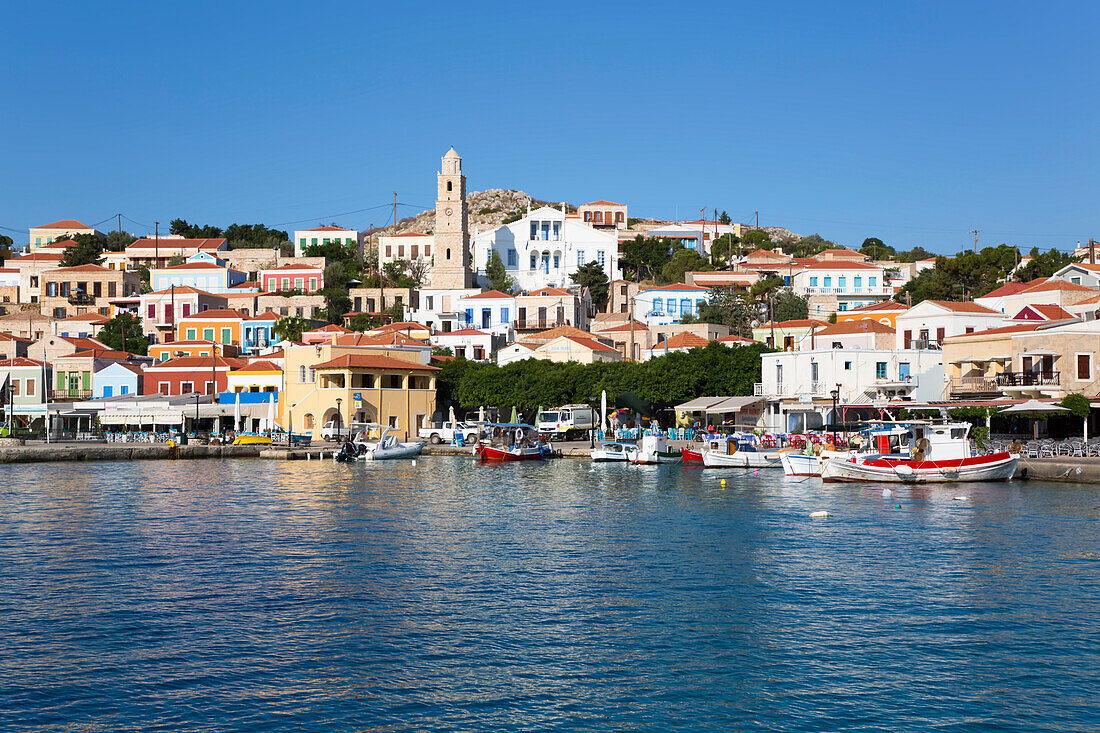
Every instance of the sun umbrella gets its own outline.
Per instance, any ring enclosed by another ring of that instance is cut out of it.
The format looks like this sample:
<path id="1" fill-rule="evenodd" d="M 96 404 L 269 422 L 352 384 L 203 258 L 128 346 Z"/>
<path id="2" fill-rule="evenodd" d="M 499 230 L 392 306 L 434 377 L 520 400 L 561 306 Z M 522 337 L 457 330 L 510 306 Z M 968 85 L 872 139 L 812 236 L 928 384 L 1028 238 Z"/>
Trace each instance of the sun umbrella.
<path id="1" fill-rule="evenodd" d="M 271 393 L 271 398 L 268 402 L 268 406 L 267 425 L 266 429 L 270 431 L 274 430 L 275 416 L 275 406 L 274 393 Z"/>
<path id="2" fill-rule="evenodd" d="M 457 422 L 453 405 L 448 407 L 448 413 L 449 421 L 452 427 L 453 428 Z"/>
<path id="3" fill-rule="evenodd" d="M 608 428 L 607 423 L 607 394 L 606 390 L 602 390 L 601 395 L 601 431 L 606 433 Z"/>
<path id="4" fill-rule="evenodd" d="M 1005 408 L 999 412 L 1003 415 L 1006 414 L 1033 418 L 1033 440 L 1038 438 L 1038 419 L 1045 419 L 1051 414 L 1071 412 L 1069 409 L 1051 403 L 1041 402 L 1033 398 L 1022 403 Z"/>
<path id="5" fill-rule="evenodd" d="M 240 393 L 235 392 L 234 407 L 234 432 L 240 432 L 240 422 L 241 418 L 240 403 Z"/>
<path id="6" fill-rule="evenodd" d="M 514 424 L 519 422 L 518 412 L 516 406 L 513 405 L 512 409 L 510 422 Z"/>
<path id="7" fill-rule="evenodd" d="M 485 409 L 483 405 L 479 407 L 479 420 L 480 424 L 485 422 Z"/>

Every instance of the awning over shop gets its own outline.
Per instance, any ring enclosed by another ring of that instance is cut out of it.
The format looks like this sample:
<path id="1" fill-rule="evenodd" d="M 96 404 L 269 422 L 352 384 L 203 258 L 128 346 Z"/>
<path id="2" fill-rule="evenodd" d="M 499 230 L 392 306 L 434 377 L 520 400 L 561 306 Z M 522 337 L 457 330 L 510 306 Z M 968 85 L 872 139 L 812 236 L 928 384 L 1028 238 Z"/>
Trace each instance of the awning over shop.
<path id="1" fill-rule="evenodd" d="M 727 397 L 715 396 L 713 397 L 701 397 L 682 404 L 675 407 L 676 411 L 685 411 L 689 412 L 704 411 L 711 406 L 727 399 Z"/>
<path id="2" fill-rule="evenodd" d="M 716 414 L 737 412 L 746 407 L 765 401 L 764 397 L 752 396 L 739 396 L 735 397 L 728 397 L 719 402 L 708 407 L 704 410 L 709 414 Z"/>
<path id="3" fill-rule="evenodd" d="M 179 410 L 121 411 L 104 411 L 99 415 L 100 425 L 177 425 L 183 423 L 183 413 Z"/>

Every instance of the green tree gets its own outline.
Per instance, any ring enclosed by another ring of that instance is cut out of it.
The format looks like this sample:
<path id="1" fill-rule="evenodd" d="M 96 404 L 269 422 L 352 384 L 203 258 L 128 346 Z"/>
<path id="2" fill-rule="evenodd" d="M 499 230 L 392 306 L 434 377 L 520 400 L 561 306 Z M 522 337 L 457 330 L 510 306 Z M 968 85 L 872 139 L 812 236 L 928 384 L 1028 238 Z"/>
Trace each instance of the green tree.
<path id="1" fill-rule="evenodd" d="M 827 240 L 815 233 L 801 238 L 801 239 L 784 244 L 784 251 L 802 257 L 810 257 L 828 249 L 836 248 L 838 246 L 834 242 Z"/>
<path id="2" fill-rule="evenodd" d="M 1014 248 L 1002 244 L 996 247 L 987 247 L 976 253 L 964 251 L 952 258 L 937 257 L 934 267 L 926 269 L 904 286 L 894 298 L 899 302 L 906 302 L 907 295 L 914 305 L 926 299 L 940 300 L 963 301 L 982 296 L 1000 286 L 1016 264 L 1017 253 Z"/>
<path id="3" fill-rule="evenodd" d="M 901 262 L 915 262 L 928 259 L 935 257 L 934 253 L 927 250 L 920 246 L 916 246 L 909 251 L 897 251 L 895 259 Z"/>
<path id="4" fill-rule="evenodd" d="M 1070 264 L 1080 261 L 1071 254 L 1052 249 L 1047 252 L 1042 252 L 1037 248 L 1032 248 L 1030 255 L 1031 259 L 1017 270 L 1015 274 L 1015 279 L 1022 282 L 1026 282 L 1038 278 L 1050 277 L 1057 271 Z"/>
<path id="5" fill-rule="evenodd" d="M 897 254 L 894 248 L 887 245 L 880 239 L 876 237 L 869 237 L 864 240 L 859 250 L 860 253 L 870 257 L 875 260 L 893 259 Z"/>
<path id="6" fill-rule="evenodd" d="M 0 235 L 0 263 L 9 259 L 12 257 L 12 252 L 13 240 L 11 237 L 4 235 Z"/>
<path id="7" fill-rule="evenodd" d="M 711 262 L 714 267 L 719 267 L 732 265 L 735 254 L 740 254 L 741 240 L 736 235 L 732 234 L 723 234 L 712 242 L 710 255 L 711 257 Z"/>
<path id="8" fill-rule="evenodd" d="M 731 223 L 731 219 L 727 212 L 723 210 L 719 218 L 719 221 L 721 224 L 728 225 Z"/>
<path id="9" fill-rule="evenodd" d="M 774 248 L 775 244 L 768 233 L 762 229 L 753 229 L 744 233 L 741 238 L 744 249 L 750 252 L 760 249 L 770 250 Z"/>
<path id="10" fill-rule="evenodd" d="M 145 265 L 138 265 L 135 270 L 139 276 L 141 283 L 141 292 L 146 293 L 151 292 L 151 278 L 149 268 Z"/>
<path id="11" fill-rule="evenodd" d="M 311 326 L 310 322 L 303 318 L 295 316 L 289 316 L 278 319 L 274 324 L 273 329 L 282 339 L 296 342 L 300 342 L 304 332 L 310 330 Z"/>
<path id="12" fill-rule="evenodd" d="M 599 265 L 597 261 L 593 261 L 581 265 L 571 278 L 575 284 L 588 288 L 593 305 L 599 312 L 605 312 L 609 295 L 609 281 L 603 267 Z"/>
<path id="13" fill-rule="evenodd" d="M 489 261 L 486 266 L 485 272 L 491 289 L 511 294 L 514 288 L 514 281 L 512 277 L 508 275 L 502 259 L 498 251 L 494 249 L 491 253 Z"/>
<path id="14" fill-rule="evenodd" d="M 1091 405 L 1089 399 L 1084 395 L 1077 393 L 1069 393 L 1057 404 L 1060 406 L 1070 410 L 1071 414 L 1081 418 L 1085 418 L 1089 416 L 1091 409 Z"/>
<path id="15" fill-rule="evenodd" d="M 789 290 L 784 289 L 774 295 L 772 306 L 774 318 L 777 322 L 789 320 L 805 319 L 809 317 L 808 300 Z"/>
<path id="16" fill-rule="evenodd" d="M 95 234 L 73 234 L 74 244 L 65 248 L 60 263 L 62 267 L 71 267 L 89 264 L 99 264 L 102 259 L 102 241 Z"/>
<path id="17" fill-rule="evenodd" d="M 648 238 L 638 234 L 634 239 L 626 240 L 620 243 L 620 265 L 634 276 L 635 282 L 654 278 L 671 258 L 673 251 L 678 248 L 668 238 Z"/>
<path id="18" fill-rule="evenodd" d="M 766 300 L 769 294 L 784 286 L 784 280 L 780 277 L 768 277 L 757 281 L 751 286 L 750 293 L 751 297 L 758 300 Z"/>
<path id="19" fill-rule="evenodd" d="M 189 239 L 202 238 L 219 238 L 223 237 L 223 229 L 210 225 L 202 225 L 204 226 L 193 225 L 182 219 L 175 219 L 170 222 L 170 230 L 171 234 L 182 236 Z"/>
<path id="20" fill-rule="evenodd" d="M 104 250 L 112 252 L 120 252 L 135 241 L 137 238 L 128 232 L 116 230 L 108 233 L 104 245 Z"/>
<path id="21" fill-rule="evenodd" d="M 665 283 L 682 283 L 686 272 L 693 271 L 708 271 L 713 269 L 708 260 L 693 249 L 685 248 L 675 252 L 670 259 L 662 268 L 660 272 L 661 278 Z"/>
<path id="22" fill-rule="evenodd" d="M 349 319 L 348 328 L 353 331 L 362 332 L 371 331 L 383 325 L 382 319 L 375 315 L 367 313 L 359 313 Z"/>
<path id="23" fill-rule="evenodd" d="M 705 304 L 699 306 L 694 317 L 683 316 L 680 321 L 688 323 L 696 322 L 720 324 L 729 327 L 732 334 L 750 338 L 752 334 L 752 321 L 757 318 L 759 311 L 758 305 L 745 291 L 741 291 L 729 286 L 722 286 L 712 289 Z"/>
<path id="24" fill-rule="evenodd" d="M 179 254 L 175 254 L 170 257 L 167 261 L 167 266 L 175 266 L 185 264 L 186 260 L 183 256 Z"/>
<path id="25" fill-rule="evenodd" d="M 124 312 L 105 322 L 97 333 L 97 338 L 113 350 L 126 351 L 133 354 L 143 355 L 147 354 L 149 344 L 144 334 L 141 319 L 131 314 Z"/>

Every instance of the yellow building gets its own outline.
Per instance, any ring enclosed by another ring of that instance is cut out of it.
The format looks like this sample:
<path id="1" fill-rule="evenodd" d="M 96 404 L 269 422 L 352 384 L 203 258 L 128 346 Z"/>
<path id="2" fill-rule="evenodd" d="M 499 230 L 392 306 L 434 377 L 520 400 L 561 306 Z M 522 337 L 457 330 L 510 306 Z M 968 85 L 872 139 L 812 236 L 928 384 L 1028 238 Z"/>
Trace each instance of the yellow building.
<path id="1" fill-rule="evenodd" d="M 436 377 L 438 368 L 425 364 L 423 350 L 399 346 L 386 347 L 338 346 L 329 343 L 287 348 L 284 353 L 283 394 L 280 399 L 281 425 L 297 432 L 307 432 L 319 440 L 321 428 L 331 420 L 344 427 L 353 422 L 377 422 L 394 427 L 405 440 L 415 438 L 417 430 L 429 425 L 436 405 Z"/>

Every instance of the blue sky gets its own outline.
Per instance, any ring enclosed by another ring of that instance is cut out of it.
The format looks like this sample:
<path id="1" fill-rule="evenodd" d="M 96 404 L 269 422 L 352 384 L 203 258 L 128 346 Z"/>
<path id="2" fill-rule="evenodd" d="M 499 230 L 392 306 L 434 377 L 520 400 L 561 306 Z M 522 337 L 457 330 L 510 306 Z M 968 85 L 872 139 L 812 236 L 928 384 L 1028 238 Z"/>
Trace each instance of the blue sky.
<path id="1" fill-rule="evenodd" d="M 700 208 L 726 210 L 737 220 L 775 225 L 857 246 L 868 235 L 892 244 L 951 253 L 973 242 L 968 230 L 982 229 L 981 242 L 1064 248 L 1100 233 L 1096 220 L 1100 108 L 1096 5 L 1054 3 L 716 3 L 712 4 L 336 3 L 307 3 L 24 3 L 6 14 L 0 45 L 0 128 L 5 144 L 0 209 L 2 231 L 25 243 L 26 227 L 68 217 L 94 224 L 119 212 L 144 225 L 179 217 L 202 223 L 262 222 L 288 229 L 330 221 L 334 214 L 383 207 L 335 218 L 339 224 L 361 228 L 385 222 L 393 190 L 403 203 L 432 207 L 439 158 L 451 144 L 462 154 L 471 189 L 520 188 L 539 198 L 577 203 L 602 198 L 628 203 L 632 216 L 696 218 Z"/>

